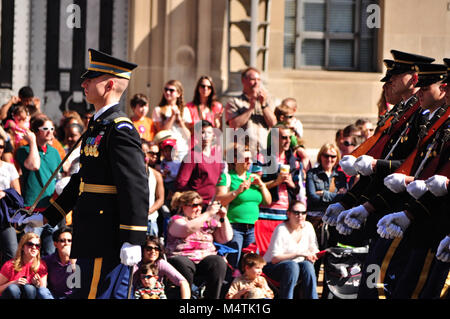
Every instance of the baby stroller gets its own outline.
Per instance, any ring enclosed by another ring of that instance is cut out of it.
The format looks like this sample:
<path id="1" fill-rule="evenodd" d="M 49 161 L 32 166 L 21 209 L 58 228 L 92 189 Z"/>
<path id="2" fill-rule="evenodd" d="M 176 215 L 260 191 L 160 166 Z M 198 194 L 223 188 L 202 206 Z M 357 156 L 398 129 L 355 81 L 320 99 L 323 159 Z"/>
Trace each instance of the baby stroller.
<path id="1" fill-rule="evenodd" d="M 323 255 L 324 271 L 323 288 L 322 299 L 356 299 L 361 278 L 364 261 L 368 252 L 368 246 L 358 247 L 338 247 L 340 246 L 327 248 L 324 257 Z"/>

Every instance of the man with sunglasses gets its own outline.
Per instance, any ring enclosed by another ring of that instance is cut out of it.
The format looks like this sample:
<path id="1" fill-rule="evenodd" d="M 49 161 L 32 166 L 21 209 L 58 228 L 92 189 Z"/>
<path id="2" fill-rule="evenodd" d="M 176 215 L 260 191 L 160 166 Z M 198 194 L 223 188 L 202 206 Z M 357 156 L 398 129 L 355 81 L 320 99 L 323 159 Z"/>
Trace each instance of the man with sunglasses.
<path id="1" fill-rule="evenodd" d="M 28 145 L 23 146 L 18 149 L 15 158 L 20 167 L 22 174 L 21 178 L 22 192 L 25 207 L 31 207 L 50 177 L 61 162 L 61 158 L 57 150 L 50 145 L 54 137 L 54 127 L 52 121 L 46 116 L 42 114 L 32 118 L 30 122 L 30 131 L 26 131 L 23 138 L 27 141 Z M 42 256 L 48 255 L 54 252 L 54 248 L 51 237 L 53 228 L 48 225 L 40 225 L 35 231 L 41 235 L 42 239 Z M 50 200 L 55 190 L 56 180 L 54 180 L 49 185 L 43 194 L 39 202 L 37 203 L 35 211 L 41 212 L 50 205 Z"/>
<path id="2" fill-rule="evenodd" d="M 81 283 L 74 290 L 70 298 L 93 299 L 126 299 L 128 293 L 129 267 L 138 263 L 141 259 L 141 244 L 145 241 L 149 206 L 149 192 L 144 155 L 141 148 L 141 140 L 137 131 L 130 120 L 121 110 L 119 103 L 121 98 L 128 86 L 132 71 L 137 65 L 111 56 L 93 49 L 89 49 L 89 68 L 82 76 L 82 86 L 88 102 L 94 105 L 95 112 L 82 139 L 80 154 L 80 171 L 72 175 L 70 181 L 59 196 L 43 214 L 36 214 L 23 220 L 23 224 L 41 225 L 47 222 L 53 226 L 59 223 L 73 209 L 73 241 L 71 257 L 76 259 Z"/>
<path id="3" fill-rule="evenodd" d="M 63 227 L 57 229 L 53 234 L 53 243 L 56 249 L 56 251 L 52 254 L 43 258 L 47 266 L 48 272 L 47 285 L 47 289 L 40 289 L 38 293 L 38 299 L 67 299 L 72 292 L 72 289 L 69 278 L 75 270 L 75 264 L 76 260 L 70 258 L 72 242 L 72 229 L 69 227 Z"/>

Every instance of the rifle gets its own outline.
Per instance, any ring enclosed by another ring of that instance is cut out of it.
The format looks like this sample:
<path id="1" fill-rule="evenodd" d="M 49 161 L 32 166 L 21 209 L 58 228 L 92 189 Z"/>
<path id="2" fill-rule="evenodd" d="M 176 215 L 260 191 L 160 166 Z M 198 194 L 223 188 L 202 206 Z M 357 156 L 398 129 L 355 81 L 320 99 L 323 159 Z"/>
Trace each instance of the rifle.
<path id="1" fill-rule="evenodd" d="M 417 103 L 418 99 L 414 94 L 407 102 L 402 102 L 394 107 L 392 110 L 385 115 L 380 120 L 373 136 L 372 136 L 364 142 L 357 148 L 353 151 L 351 155 L 357 158 L 362 155 L 367 154 L 371 150 L 384 135 L 390 133 L 394 125 L 398 123 L 404 116 L 411 107 Z"/>
<path id="2" fill-rule="evenodd" d="M 411 175 L 413 166 L 418 153 L 424 146 L 427 142 L 450 117 L 450 110 L 448 107 L 446 112 L 428 129 L 427 134 L 424 138 L 419 141 L 419 144 L 396 171 L 396 173 L 399 173 L 407 175 Z M 426 154 L 415 173 L 415 179 L 423 169 L 428 158 L 431 153 L 436 145 L 438 141 L 439 134 L 436 134 L 431 144 L 427 148 Z"/>

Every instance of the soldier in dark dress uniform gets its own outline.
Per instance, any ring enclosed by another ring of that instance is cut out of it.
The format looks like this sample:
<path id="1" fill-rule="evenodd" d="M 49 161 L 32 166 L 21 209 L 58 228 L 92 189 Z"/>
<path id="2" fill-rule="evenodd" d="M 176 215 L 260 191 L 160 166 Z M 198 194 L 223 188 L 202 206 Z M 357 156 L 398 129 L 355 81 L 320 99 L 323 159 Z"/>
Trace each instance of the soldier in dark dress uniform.
<path id="1" fill-rule="evenodd" d="M 345 172 L 350 175 L 354 175 L 358 173 L 355 167 L 356 160 L 369 160 L 372 156 L 372 162 L 377 162 L 369 173 L 361 175 L 359 181 L 346 193 L 340 202 L 329 206 L 322 220 L 332 226 L 337 226 L 337 218 L 341 212 L 362 204 L 368 200 L 375 189 L 382 186 L 384 177 L 392 172 L 401 165 L 401 161 L 409 155 L 416 146 L 418 137 L 417 130 L 424 120 L 418 99 L 415 94 L 419 89 L 408 90 L 410 95 L 402 94 L 402 101 L 383 117 L 378 125 L 376 132 L 380 131 L 376 140 L 363 156 L 356 158 L 352 155 L 344 157 L 340 163 Z M 394 77 L 408 73 L 412 74 L 412 83 L 419 81 L 414 63 L 431 63 L 435 59 L 428 57 L 394 50 L 390 50 L 395 60 L 385 60 L 388 71 L 383 79 L 387 78 L 392 81 Z M 351 235 L 352 229 L 341 223 L 341 231 L 347 235 Z M 363 235 L 354 238 L 368 237 Z M 371 228 L 375 231 L 375 224 Z M 390 125 L 386 128 L 386 122 Z"/>
<path id="2" fill-rule="evenodd" d="M 69 183 L 61 194 L 41 216 L 37 214 L 27 218 L 22 222 L 34 226 L 47 222 L 53 227 L 73 209 L 73 243 L 70 258 L 76 258 L 82 285 L 74 290 L 74 298 L 122 299 L 127 297 L 129 271 L 128 267 L 138 263 L 141 258 L 141 244 L 144 243 L 147 229 L 148 191 L 144 157 L 141 147 L 139 135 L 129 118 L 121 111 L 118 103 L 128 85 L 131 74 L 136 65 L 89 48 L 90 64 L 87 71 L 82 75 L 82 85 L 88 102 L 94 105 L 96 112 L 90 121 L 86 132 L 82 137 L 79 173 L 72 175 Z"/>
<path id="3" fill-rule="evenodd" d="M 450 59 L 444 59 L 447 71 L 447 78 L 440 87 L 441 91 L 446 93 L 445 100 L 446 112 L 434 126 L 439 126 L 429 132 L 430 137 L 417 152 L 411 170 L 416 180 L 407 187 L 413 186 L 408 191 L 415 195 L 409 197 L 403 207 L 403 211 L 393 213 L 385 216 L 378 222 L 378 232 L 382 238 L 391 239 L 395 242 L 400 242 L 397 248 L 393 245 L 389 246 L 389 251 L 382 255 L 385 266 L 383 277 L 388 277 L 397 271 L 399 279 L 391 298 L 426 298 L 448 298 L 448 284 L 445 284 L 449 273 L 450 263 L 448 256 L 450 225 L 448 181 L 450 176 L 450 123 L 448 106 L 450 102 L 450 98 L 448 85 L 450 81 L 448 74 L 450 70 Z M 429 70 L 429 77 L 440 77 L 437 73 Z M 415 183 L 423 184 L 419 187 L 412 184 Z M 399 248 L 403 248 L 403 252 L 398 252 Z M 401 243 L 406 241 L 406 245 Z M 441 246 L 441 251 L 437 250 Z"/>
<path id="4" fill-rule="evenodd" d="M 408 178 L 403 174 L 398 173 L 391 175 L 385 180 L 385 185 L 366 204 L 367 210 L 371 212 L 369 217 L 378 220 L 386 214 L 394 212 L 390 217 L 398 221 L 401 226 L 409 223 L 406 212 L 395 212 L 404 209 L 406 202 L 416 201 L 406 191 L 405 180 L 418 179 L 425 179 L 445 164 L 445 160 L 448 156 L 448 141 L 444 138 L 448 123 L 449 113 L 440 84 L 446 75 L 447 67 L 443 65 L 418 65 L 419 81 L 416 85 L 429 90 L 431 85 L 440 93 L 434 101 L 428 101 L 427 104 L 432 112 L 430 121 L 423 125 L 419 133 L 419 140 L 417 146 L 417 152 L 411 154 L 398 171 L 413 175 Z M 423 223 L 416 224 L 421 226 L 422 232 L 415 231 L 416 239 L 409 231 L 403 239 L 390 237 L 385 235 L 386 230 L 381 230 L 383 217 L 380 221 L 378 231 L 382 237 L 375 240 L 365 264 L 376 265 L 380 266 L 380 274 L 376 289 L 367 284 L 366 280 L 370 275 L 364 270 L 359 291 L 359 298 L 406 298 L 413 295 L 414 284 L 418 281 L 415 277 L 427 254 L 427 247 L 437 245 L 428 231 L 433 228 Z M 404 176 L 393 183 L 390 178 L 395 175 Z M 413 192 L 414 196 L 419 196 L 417 192 Z M 412 247 L 419 248 L 412 251 Z M 436 208 L 440 210 L 441 206 Z"/>

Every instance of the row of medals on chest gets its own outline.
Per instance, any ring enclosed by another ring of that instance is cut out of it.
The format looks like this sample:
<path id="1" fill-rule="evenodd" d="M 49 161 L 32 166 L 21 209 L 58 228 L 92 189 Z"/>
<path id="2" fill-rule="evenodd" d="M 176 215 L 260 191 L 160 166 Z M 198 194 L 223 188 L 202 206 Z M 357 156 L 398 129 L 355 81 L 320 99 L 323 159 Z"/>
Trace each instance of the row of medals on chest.
<path id="1" fill-rule="evenodd" d="M 86 143 L 83 149 L 85 156 L 89 156 L 98 157 L 99 153 L 98 148 L 100 144 L 100 142 L 104 135 L 104 131 L 102 131 L 95 137 L 87 137 L 86 142 Z"/>

